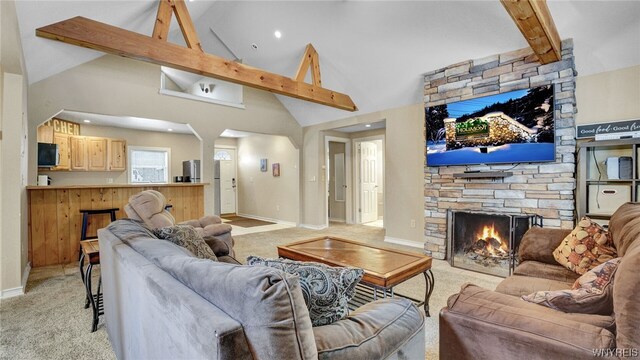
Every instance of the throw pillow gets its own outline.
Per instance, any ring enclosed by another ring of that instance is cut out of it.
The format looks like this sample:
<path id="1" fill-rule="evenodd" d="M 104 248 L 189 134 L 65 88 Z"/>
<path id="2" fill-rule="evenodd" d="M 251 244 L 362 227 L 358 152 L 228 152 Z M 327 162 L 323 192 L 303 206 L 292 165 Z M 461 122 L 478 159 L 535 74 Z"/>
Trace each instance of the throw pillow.
<path id="1" fill-rule="evenodd" d="M 552 308 L 558 310 L 571 313 L 583 313 L 592 314 L 609 315 L 613 313 L 613 287 L 614 275 L 621 258 L 615 258 L 604 263 L 589 271 L 576 280 L 571 290 L 541 291 L 528 295 L 522 296 L 523 300 Z"/>
<path id="2" fill-rule="evenodd" d="M 587 217 L 583 217 L 578 223 L 574 230 L 567 236 L 553 252 L 553 255 L 557 262 L 567 268 L 581 275 L 601 264 L 618 256 L 617 255 L 610 234 L 598 224 Z"/>
<path id="3" fill-rule="evenodd" d="M 217 262 L 217 258 L 211 249 L 193 227 L 188 225 L 177 225 L 173 226 L 154 229 L 152 231 L 158 238 L 167 240 L 190 251 L 195 256 L 202 259 L 209 259 Z"/>
<path id="4" fill-rule="evenodd" d="M 273 267 L 290 274 L 299 276 L 304 299 L 308 309 L 313 326 L 320 326 L 329 324 L 348 316 L 348 302 L 354 294 L 357 283 L 361 280 L 364 273 L 363 269 L 344 267 L 331 267 L 323 264 L 312 262 L 301 262 L 284 259 L 266 259 L 250 255 L 247 259 L 247 265 L 257 265 Z"/>

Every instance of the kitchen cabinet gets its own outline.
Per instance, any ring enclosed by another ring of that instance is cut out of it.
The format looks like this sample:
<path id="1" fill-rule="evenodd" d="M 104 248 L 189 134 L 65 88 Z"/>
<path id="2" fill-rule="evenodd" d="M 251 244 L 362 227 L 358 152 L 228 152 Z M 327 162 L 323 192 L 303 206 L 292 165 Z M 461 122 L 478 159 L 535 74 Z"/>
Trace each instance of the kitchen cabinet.
<path id="1" fill-rule="evenodd" d="M 52 126 L 46 126 L 42 125 L 37 128 L 37 142 L 44 143 L 50 143 L 48 144 L 54 143 L 54 131 Z"/>
<path id="2" fill-rule="evenodd" d="M 80 136 L 70 136 L 70 170 L 74 171 L 83 170 L 85 171 L 88 170 L 88 163 L 87 161 L 88 157 L 86 137 Z"/>
<path id="3" fill-rule="evenodd" d="M 70 170 L 70 142 L 69 135 L 54 133 L 53 136 L 53 143 L 58 144 L 58 149 L 59 161 L 58 165 L 51 170 Z"/>
<path id="4" fill-rule="evenodd" d="M 88 150 L 88 171 L 107 171 L 107 145 L 108 141 L 107 138 L 93 137 L 86 137 L 87 146 Z"/>
<path id="5" fill-rule="evenodd" d="M 126 141 L 121 139 L 108 139 L 108 171 L 126 171 Z"/>

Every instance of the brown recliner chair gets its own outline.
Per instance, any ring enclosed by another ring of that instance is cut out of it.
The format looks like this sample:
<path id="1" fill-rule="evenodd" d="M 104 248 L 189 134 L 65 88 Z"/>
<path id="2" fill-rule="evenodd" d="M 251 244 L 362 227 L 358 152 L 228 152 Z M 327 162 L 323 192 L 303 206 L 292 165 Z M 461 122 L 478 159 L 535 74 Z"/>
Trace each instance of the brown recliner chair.
<path id="1" fill-rule="evenodd" d="M 166 210 L 167 202 L 163 194 L 154 190 L 146 190 L 129 197 L 129 203 L 125 205 L 124 209 L 129 218 L 141 221 L 151 228 L 161 228 L 175 225 L 175 219 L 171 213 Z M 234 258 L 235 254 L 233 248 L 234 243 L 231 233 L 231 226 L 227 224 L 223 224 L 219 216 L 212 215 L 208 215 L 198 219 L 190 220 L 179 223 L 179 225 L 189 225 L 194 227 L 197 232 L 201 235 L 217 256 L 221 256 L 228 255 Z"/>

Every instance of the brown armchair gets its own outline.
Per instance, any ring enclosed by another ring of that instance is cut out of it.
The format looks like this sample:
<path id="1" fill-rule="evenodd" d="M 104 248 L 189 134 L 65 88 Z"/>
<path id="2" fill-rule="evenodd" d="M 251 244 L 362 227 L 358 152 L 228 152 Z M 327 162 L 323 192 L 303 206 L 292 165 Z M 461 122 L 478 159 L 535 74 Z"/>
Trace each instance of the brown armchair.
<path id="1" fill-rule="evenodd" d="M 171 213 L 166 210 L 167 202 L 163 194 L 154 190 L 146 190 L 129 197 L 129 203 L 123 207 L 129 218 L 141 221 L 151 228 L 159 228 L 175 225 L 175 219 Z M 208 215 L 198 219 L 189 220 L 179 223 L 181 225 L 188 225 L 193 226 L 209 245 L 217 256 L 228 255 L 232 257 L 235 255 L 233 248 L 234 242 L 231 236 L 231 226 L 227 224 L 223 224 L 219 216 L 212 215 Z"/>

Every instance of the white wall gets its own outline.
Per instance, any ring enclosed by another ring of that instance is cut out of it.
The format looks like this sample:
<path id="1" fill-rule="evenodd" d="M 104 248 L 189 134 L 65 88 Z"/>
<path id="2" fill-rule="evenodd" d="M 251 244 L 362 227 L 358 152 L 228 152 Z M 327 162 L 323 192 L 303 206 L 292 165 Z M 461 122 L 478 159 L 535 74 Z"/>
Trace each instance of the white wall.
<path id="1" fill-rule="evenodd" d="M 136 130 L 123 128 L 81 124 L 81 136 L 97 136 L 127 140 L 127 147 L 132 146 L 162 147 L 171 149 L 171 168 L 169 181 L 173 181 L 173 177 L 183 175 L 182 164 L 183 160 L 200 159 L 201 154 L 200 141 L 195 135 Z M 39 173 L 49 175 L 52 179 L 52 185 L 68 185 L 101 184 L 107 183 L 108 178 L 113 179 L 113 183 L 124 184 L 128 182 L 127 171 L 111 172 L 92 172 L 46 171 L 40 170 Z"/>
<path id="2" fill-rule="evenodd" d="M 424 214 L 423 205 L 424 133 L 424 110 L 422 104 L 413 105 L 366 114 L 303 128 L 304 139 L 303 152 L 303 214 L 302 223 L 312 227 L 322 227 L 325 223 L 326 195 L 324 196 L 325 180 L 322 176 L 324 161 L 324 136 L 328 134 L 336 135 L 331 129 L 358 124 L 377 122 L 386 119 L 386 131 L 379 131 L 370 135 L 385 133 L 386 149 L 385 157 L 384 196 L 385 201 L 384 220 L 387 237 L 412 241 L 419 245 L 423 243 Z M 349 136 L 354 138 L 364 133 L 359 133 Z M 411 220 L 415 220 L 415 227 L 411 227 Z"/>
<path id="3" fill-rule="evenodd" d="M 27 80 L 25 72 L 14 1 L 1 1 L 0 6 L 0 173 L 0 298 L 18 295 L 23 292 L 28 274 L 24 271 L 28 268 L 27 207 L 27 198 L 25 189 L 27 174 L 27 125 L 26 121 L 27 103 Z"/>
<path id="4" fill-rule="evenodd" d="M 298 223 L 300 210 L 299 187 L 299 150 L 295 148 L 289 139 L 281 136 L 259 135 L 251 136 L 237 139 L 238 157 L 238 214 L 293 223 Z M 280 176 L 275 178 L 272 174 L 272 167 L 273 163 L 280 163 Z M 268 159 L 268 172 L 260 172 L 260 160 L 264 158 Z"/>
<path id="5" fill-rule="evenodd" d="M 640 64 L 632 67 L 580 77 L 576 78 L 576 103 L 579 110 L 576 116 L 577 125 L 620 120 L 640 119 Z"/>

